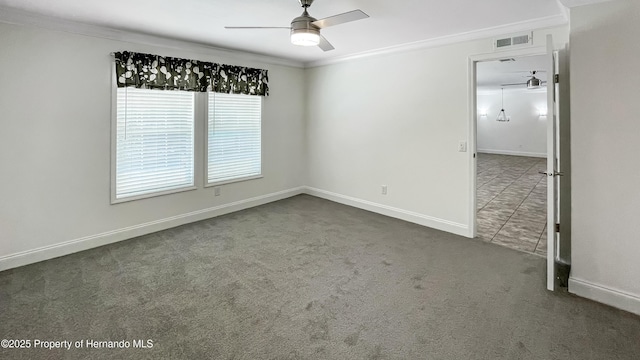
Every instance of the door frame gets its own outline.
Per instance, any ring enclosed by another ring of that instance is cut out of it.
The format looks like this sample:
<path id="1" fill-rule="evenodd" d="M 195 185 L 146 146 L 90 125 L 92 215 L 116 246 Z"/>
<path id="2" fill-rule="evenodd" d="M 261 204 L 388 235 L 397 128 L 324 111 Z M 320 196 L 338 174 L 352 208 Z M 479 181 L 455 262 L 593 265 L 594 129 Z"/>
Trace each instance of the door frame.
<path id="1" fill-rule="evenodd" d="M 536 46 L 527 48 L 480 54 L 473 55 L 468 58 L 468 75 L 469 79 L 468 94 L 468 113 L 470 114 L 468 126 L 468 159 L 470 179 L 471 179 L 469 188 L 470 198 L 468 209 L 468 221 L 469 225 L 468 236 L 475 239 L 477 232 L 477 160 L 476 156 L 477 152 L 477 83 L 476 79 L 478 62 L 494 61 L 505 58 L 512 58 L 543 55 L 547 54 L 547 50 L 546 46 Z"/>

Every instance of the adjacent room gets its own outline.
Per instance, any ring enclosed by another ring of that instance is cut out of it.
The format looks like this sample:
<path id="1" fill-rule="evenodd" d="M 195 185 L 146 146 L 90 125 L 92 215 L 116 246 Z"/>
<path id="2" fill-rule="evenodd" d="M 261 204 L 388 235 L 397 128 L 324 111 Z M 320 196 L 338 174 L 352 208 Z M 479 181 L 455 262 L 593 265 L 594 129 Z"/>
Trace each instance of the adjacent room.
<path id="1" fill-rule="evenodd" d="M 636 359 L 640 351 L 640 228 L 636 219 L 640 213 L 640 167 L 632 166 L 638 151 L 640 92 L 635 78 L 640 42 L 622 41 L 640 34 L 640 4 L 631 1 L 563 0 L 515 1 L 511 0 L 394 2 L 362 0 L 132 1 L 0 1 L 0 250 L 0 359 Z"/>
<path id="2" fill-rule="evenodd" d="M 477 179 L 477 237 L 483 240 L 527 252 L 546 256 L 547 236 L 547 178 L 544 174 L 547 164 L 547 77 L 545 67 L 545 56 L 509 57 L 494 61 L 481 62 L 477 64 Z"/>

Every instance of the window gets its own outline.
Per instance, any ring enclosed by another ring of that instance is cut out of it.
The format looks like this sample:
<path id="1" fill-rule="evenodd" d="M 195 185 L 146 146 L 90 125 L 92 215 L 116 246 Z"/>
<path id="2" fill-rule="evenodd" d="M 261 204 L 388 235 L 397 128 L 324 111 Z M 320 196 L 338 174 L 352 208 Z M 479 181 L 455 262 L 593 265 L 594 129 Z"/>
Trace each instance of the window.
<path id="1" fill-rule="evenodd" d="M 261 125 L 262 97 L 238 94 L 213 93 L 211 91 L 208 95 L 207 160 L 207 184 L 212 185 L 235 181 L 246 180 L 261 177 Z"/>
<path id="2" fill-rule="evenodd" d="M 112 197 L 112 202 L 118 202 L 194 188 L 194 119 L 195 113 L 194 92 L 150 90 L 127 87 L 117 89 L 115 137 L 115 164 Z"/>

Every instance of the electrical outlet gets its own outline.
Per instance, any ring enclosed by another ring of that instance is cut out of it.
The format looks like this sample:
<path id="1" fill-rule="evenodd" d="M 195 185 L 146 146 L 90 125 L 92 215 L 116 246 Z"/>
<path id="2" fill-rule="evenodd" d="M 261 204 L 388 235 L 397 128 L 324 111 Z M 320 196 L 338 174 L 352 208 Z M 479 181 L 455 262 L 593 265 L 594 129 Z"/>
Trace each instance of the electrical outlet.
<path id="1" fill-rule="evenodd" d="M 381 188 L 381 192 L 383 195 L 387 195 L 387 185 L 382 185 Z"/>
<path id="2" fill-rule="evenodd" d="M 214 187 L 214 196 L 220 196 L 221 194 L 221 187 Z"/>
<path id="3" fill-rule="evenodd" d="M 458 147 L 458 151 L 461 152 L 466 152 L 467 150 L 467 142 L 465 141 L 459 141 Z"/>

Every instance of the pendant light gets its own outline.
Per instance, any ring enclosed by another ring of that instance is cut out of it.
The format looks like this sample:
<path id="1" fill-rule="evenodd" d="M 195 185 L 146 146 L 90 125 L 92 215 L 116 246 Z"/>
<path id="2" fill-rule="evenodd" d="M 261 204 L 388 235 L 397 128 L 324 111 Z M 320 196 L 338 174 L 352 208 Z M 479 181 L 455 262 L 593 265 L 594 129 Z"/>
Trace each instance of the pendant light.
<path id="1" fill-rule="evenodd" d="M 496 121 L 504 122 L 508 122 L 509 120 L 509 119 L 506 114 L 504 108 L 504 88 L 501 89 L 502 93 L 502 108 L 498 115 L 496 119 Z"/>

